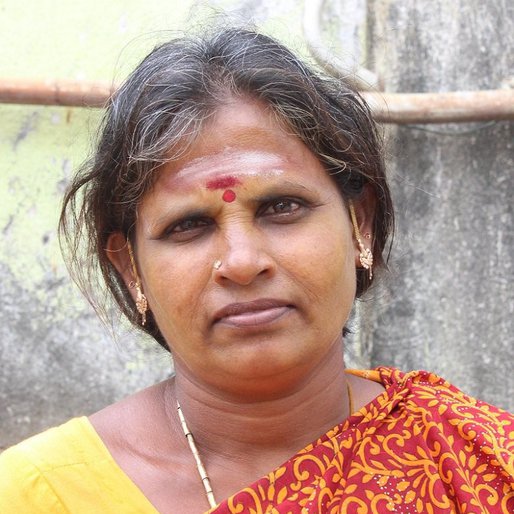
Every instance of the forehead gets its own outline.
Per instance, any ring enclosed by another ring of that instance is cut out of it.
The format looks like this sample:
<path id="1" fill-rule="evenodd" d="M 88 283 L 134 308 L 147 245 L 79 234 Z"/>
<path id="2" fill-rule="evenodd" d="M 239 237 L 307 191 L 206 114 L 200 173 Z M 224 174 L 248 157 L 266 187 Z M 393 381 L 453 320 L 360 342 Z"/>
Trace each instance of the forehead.
<path id="1" fill-rule="evenodd" d="M 297 136 L 277 121 L 276 116 L 269 107 L 259 102 L 238 99 L 222 105 L 211 119 L 206 123 L 197 137 L 180 159 L 171 161 L 162 167 L 158 182 L 162 186 L 171 188 L 193 186 L 203 183 L 210 189 L 223 186 L 228 181 L 234 185 L 247 178 L 272 176 L 280 173 L 285 169 L 301 169 L 309 165 L 324 171 L 318 159 Z M 231 175 L 237 174 L 237 179 Z M 227 173 L 232 176 L 224 177 Z"/>

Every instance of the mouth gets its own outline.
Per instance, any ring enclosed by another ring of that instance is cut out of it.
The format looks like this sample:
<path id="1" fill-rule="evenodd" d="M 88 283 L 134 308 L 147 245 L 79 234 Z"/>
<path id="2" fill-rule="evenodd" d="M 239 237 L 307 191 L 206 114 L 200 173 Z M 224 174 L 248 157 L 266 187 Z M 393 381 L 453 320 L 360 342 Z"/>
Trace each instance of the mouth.
<path id="1" fill-rule="evenodd" d="M 251 302 L 235 303 L 227 305 L 215 313 L 214 320 L 214 325 L 219 324 L 230 326 L 236 328 L 242 328 L 270 324 L 292 311 L 294 306 L 284 301 L 276 299 L 260 299 Z"/>

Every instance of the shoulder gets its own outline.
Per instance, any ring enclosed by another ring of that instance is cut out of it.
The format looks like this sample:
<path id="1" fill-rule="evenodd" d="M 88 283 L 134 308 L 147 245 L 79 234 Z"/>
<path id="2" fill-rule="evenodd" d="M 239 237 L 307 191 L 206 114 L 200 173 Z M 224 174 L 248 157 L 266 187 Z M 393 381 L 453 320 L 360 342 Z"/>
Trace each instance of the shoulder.
<path id="1" fill-rule="evenodd" d="M 25 512 L 30 508 L 30 512 L 65 512 L 61 503 L 52 485 L 53 473 L 60 468 L 75 464 L 80 461 L 84 462 L 84 457 L 87 452 L 88 431 L 86 418 L 75 418 L 62 425 L 48 430 L 30 438 L 4 451 L 0 456 L 0 511 L 7 514 Z"/>
<path id="2" fill-rule="evenodd" d="M 438 421 L 453 426 L 472 425 L 480 425 L 476 427 L 514 440 L 514 415 L 500 408 L 468 395 L 446 380 L 434 373 L 422 370 L 403 372 L 395 368 L 387 367 L 379 367 L 373 370 L 348 370 L 353 374 L 381 384 L 386 392 L 378 397 L 369 407 L 374 409 L 379 408 L 382 413 L 391 417 L 408 417 L 434 421 Z"/>
<path id="3" fill-rule="evenodd" d="M 441 457 L 450 458 L 459 466 L 472 468 L 482 475 L 493 468 L 495 474 L 508 480 L 514 478 L 514 415 L 506 411 L 464 393 L 458 388 L 435 374 L 424 371 L 414 371 L 405 373 L 389 368 L 378 368 L 381 379 L 395 407 L 391 412 L 391 417 L 399 422 L 403 427 L 423 436 L 432 453 L 436 452 Z"/>
<path id="4" fill-rule="evenodd" d="M 151 386 L 108 406 L 101 410 L 89 416 L 89 420 L 94 429 L 117 462 L 125 461 L 125 454 L 136 455 L 143 451 L 141 441 L 145 441 L 144 448 L 155 446 L 158 452 L 162 451 L 163 441 L 167 441 L 170 435 L 168 415 L 166 409 L 167 388 L 171 386 L 169 380 Z"/>
<path id="5" fill-rule="evenodd" d="M 416 501 L 418 512 L 425 510 L 427 505 L 444 505 L 445 511 L 469 511 L 471 507 L 481 508 L 480 512 L 514 512 L 514 418 L 512 414 L 467 395 L 441 377 L 425 371 L 415 371 L 404 373 L 392 368 L 379 368 L 368 373 L 368 378 L 381 382 L 386 390 L 346 423 L 358 441 L 359 455 L 352 455 L 351 464 L 360 468 L 351 472 L 360 477 L 364 472 L 366 484 L 376 479 L 381 492 L 388 491 L 406 504 Z"/>
<path id="6" fill-rule="evenodd" d="M 1 514 L 38 513 L 61 513 L 88 514 L 93 511 L 108 514 L 156 512 L 147 499 L 124 472 L 119 467 L 87 417 L 73 419 L 63 425 L 48 430 L 8 449 L 0 455 L 0 510 Z"/>
<path id="7" fill-rule="evenodd" d="M 467 426 L 470 428 L 476 425 L 478 431 L 484 431 L 501 436 L 506 436 L 514 442 L 514 415 L 500 408 L 496 407 L 469 395 L 436 374 L 425 371 L 413 371 L 405 373 L 393 368 L 377 368 L 381 381 L 391 397 L 397 400 L 399 409 L 406 414 L 424 413 L 426 420 L 443 422 L 455 427 Z"/>

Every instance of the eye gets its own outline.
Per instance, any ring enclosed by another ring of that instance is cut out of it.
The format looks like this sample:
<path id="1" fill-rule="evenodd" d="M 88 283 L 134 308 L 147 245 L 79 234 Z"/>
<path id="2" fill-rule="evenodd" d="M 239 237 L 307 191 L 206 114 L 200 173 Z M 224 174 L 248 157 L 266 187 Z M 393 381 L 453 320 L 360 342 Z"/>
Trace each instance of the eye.
<path id="1" fill-rule="evenodd" d="M 296 217 L 304 212 L 306 208 L 305 202 L 296 198 L 287 198 L 281 197 L 267 202 L 260 210 L 260 215 L 266 217 L 273 217 L 280 221 L 288 221 Z"/>
<path id="2" fill-rule="evenodd" d="M 188 219 L 175 224 L 170 232 L 175 233 L 185 232 L 209 225 L 208 220 L 200 219 Z"/>
<path id="3" fill-rule="evenodd" d="M 213 225 L 213 221 L 209 218 L 200 217 L 196 218 L 188 218 L 175 222 L 166 229 L 163 235 L 163 238 L 168 238 L 178 242 L 188 241 L 196 238 L 201 235 Z"/>

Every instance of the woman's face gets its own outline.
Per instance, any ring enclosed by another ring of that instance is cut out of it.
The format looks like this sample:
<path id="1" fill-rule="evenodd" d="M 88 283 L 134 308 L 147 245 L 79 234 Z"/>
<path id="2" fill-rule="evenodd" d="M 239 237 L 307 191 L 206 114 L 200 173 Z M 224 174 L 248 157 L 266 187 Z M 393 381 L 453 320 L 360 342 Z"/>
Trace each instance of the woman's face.
<path id="1" fill-rule="evenodd" d="M 312 152 L 296 137 L 288 134 L 260 103 L 234 100 L 219 109 L 187 153 L 179 160 L 164 166 L 153 188 L 144 198 L 138 210 L 135 253 L 143 288 L 151 311 L 174 356 L 177 373 L 185 373 L 195 382 L 240 392 L 278 387 L 280 381 L 300 381 L 341 343 L 341 332 L 349 314 L 355 293 L 356 251 L 347 209 L 336 187 Z M 127 280 L 134 278 L 127 272 Z"/>

